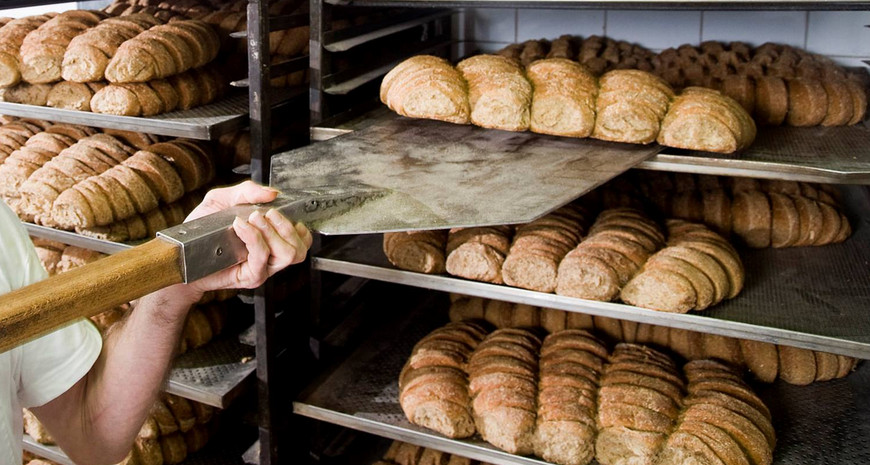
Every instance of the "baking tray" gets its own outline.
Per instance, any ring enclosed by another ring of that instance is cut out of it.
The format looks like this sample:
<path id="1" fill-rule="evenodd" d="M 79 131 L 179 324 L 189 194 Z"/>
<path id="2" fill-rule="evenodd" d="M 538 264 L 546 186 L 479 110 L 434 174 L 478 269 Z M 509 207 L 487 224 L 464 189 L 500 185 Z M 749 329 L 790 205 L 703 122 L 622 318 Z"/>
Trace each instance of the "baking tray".
<path id="1" fill-rule="evenodd" d="M 854 126 L 826 128 L 760 127 L 754 143 L 743 153 L 726 155 L 703 152 L 690 152 L 661 146 L 659 153 L 635 167 L 643 169 L 729 176 L 739 176 L 811 182 L 853 184 L 870 184 L 870 126 L 865 122 Z M 312 140 L 322 141 L 343 134 L 358 130 L 396 116 L 385 107 L 381 106 L 367 114 L 338 124 L 325 124 L 310 128 Z"/>
<path id="2" fill-rule="evenodd" d="M 249 103 L 247 93 L 240 93 L 211 104 L 184 111 L 178 111 L 147 117 L 121 116 L 5 102 L 0 102 L 0 114 L 28 118 L 48 120 L 59 123 L 77 124 L 95 127 L 134 131 L 167 136 L 206 140 L 215 139 L 222 134 L 240 129 L 248 124 Z"/>
<path id="3" fill-rule="evenodd" d="M 676 0 L 646 0 L 642 1 L 620 0 L 423 0 L 326 0 L 326 3 L 335 5 L 413 7 L 453 7 L 520 8 L 611 8 L 652 10 L 656 9 L 723 10 L 796 10 L 851 10 L 866 9 L 870 4 L 862 0 L 843 0 L 831 1 L 809 0 L 733 0 L 729 1 L 711 0 L 697 0 L 689 2 Z"/>
<path id="4" fill-rule="evenodd" d="M 467 280 L 446 275 L 430 275 L 397 269 L 388 262 L 382 250 L 382 235 L 357 236 L 313 258 L 312 263 L 315 269 L 430 289 L 641 322 L 788 345 L 870 359 L 870 318 L 866 312 L 870 307 L 870 216 L 870 195 L 865 187 L 844 188 L 844 200 L 848 211 L 861 212 L 863 216 L 851 218 L 854 234 L 844 243 L 825 246 L 781 249 L 741 249 L 740 254 L 746 268 L 746 285 L 739 296 L 700 313 L 678 314 L 655 311 L 618 303 L 592 301 Z"/>
<path id="5" fill-rule="evenodd" d="M 332 372 L 314 384 L 293 405 L 294 413 L 319 420 L 499 465 L 542 465 L 548 463 L 538 459 L 513 455 L 494 448 L 477 437 L 467 440 L 452 440 L 432 431 L 410 424 L 402 413 L 398 400 L 398 375 L 414 344 L 427 333 L 445 323 L 445 312 L 430 308 L 423 308 L 383 326 Z M 763 386 L 753 386 L 772 411 L 778 444 L 774 452 L 774 465 L 789 465 L 851 463 L 870 463 L 870 364 L 864 362 L 857 371 L 843 379 L 803 386 L 794 386 L 781 382 Z"/>
<path id="6" fill-rule="evenodd" d="M 175 359 L 168 380 L 166 392 L 219 408 L 225 408 L 243 392 L 246 380 L 256 369 L 256 361 L 254 357 L 254 348 L 239 342 L 237 335 L 224 335 L 199 348 L 183 354 Z"/>
<path id="7" fill-rule="evenodd" d="M 208 444 L 201 450 L 193 454 L 188 455 L 186 459 L 180 464 L 185 465 L 243 465 L 244 463 L 240 455 L 235 452 L 235 447 L 229 447 L 221 441 L 217 440 L 210 440 Z M 50 460 L 60 465 L 76 465 L 57 445 L 47 445 L 41 444 L 25 433 L 23 440 L 23 450 L 27 451 L 36 455 Z"/>

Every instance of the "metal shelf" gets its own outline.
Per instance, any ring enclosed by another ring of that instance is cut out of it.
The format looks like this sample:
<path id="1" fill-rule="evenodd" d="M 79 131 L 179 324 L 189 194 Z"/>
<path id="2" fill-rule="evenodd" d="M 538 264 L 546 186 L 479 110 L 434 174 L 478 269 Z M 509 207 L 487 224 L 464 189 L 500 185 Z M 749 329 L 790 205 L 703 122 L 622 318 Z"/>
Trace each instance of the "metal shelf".
<path id="1" fill-rule="evenodd" d="M 324 378 L 314 384 L 293 405 L 294 412 L 300 415 L 350 428 L 449 452 L 498 465 L 542 465 L 548 463 L 538 459 L 513 455 L 496 449 L 476 436 L 468 440 L 453 440 L 408 422 L 398 402 L 398 375 L 414 344 L 427 333 L 443 324 L 446 312 L 431 308 L 422 308 L 383 326 L 366 340 L 357 351 Z M 811 463 L 868 463 L 870 459 L 870 427 L 865 420 L 870 413 L 870 364 L 864 363 L 856 372 L 843 379 L 803 386 L 793 386 L 782 382 L 753 386 L 771 410 L 777 434 L 777 446 L 774 452 L 774 463 L 778 465 L 801 465 Z"/>
<path id="2" fill-rule="evenodd" d="M 199 348 L 185 353 L 174 360 L 165 392 L 219 408 L 225 408 L 243 392 L 246 380 L 256 369 L 255 351 L 253 347 L 241 343 L 236 335 L 224 335 Z"/>
<path id="3" fill-rule="evenodd" d="M 752 146 L 744 153 L 726 155 L 702 152 L 687 152 L 665 147 L 655 156 L 635 166 L 642 169 L 730 176 L 739 176 L 811 182 L 853 184 L 870 184 L 870 127 L 866 122 L 855 126 L 826 128 L 766 127 L 759 128 L 758 135 Z M 396 116 L 385 107 L 379 107 L 367 114 L 342 124 L 330 126 L 325 125 L 311 128 L 312 139 L 320 141 L 359 130 Z"/>
<path id="4" fill-rule="evenodd" d="M 740 250 L 746 270 L 746 285 L 741 294 L 701 313 L 679 314 L 654 311 L 619 303 L 592 301 L 467 280 L 446 275 L 430 275 L 405 271 L 393 267 L 382 253 L 381 235 L 356 236 L 347 242 L 312 259 L 315 269 L 423 288 L 603 316 L 788 345 L 870 359 L 870 322 L 866 310 L 870 305 L 870 217 L 852 218 L 854 235 L 844 243 L 826 246 L 779 249 Z M 870 194 L 863 188 L 846 189 L 849 211 L 870 212 Z"/>
<path id="5" fill-rule="evenodd" d="M 245 463 L 239 455 L 235 453 L 235 447 L 231 447 L 217 440 L 210 440 L 208 444 L 201 450 L 188 456 L 181 464 L 184 465 L 242 465 Z M 23 450 L 27 451 L 36 455 L 50 460 L 60 465 L 76 465 L 57 445 L 47 445 L 41 444 L 25 433 L 23 440 Z"/>
<path id="6" fill-rule="evenodd" d="M 349 50 L 357 46 L 395 33 L 409 29 L 452 14 L 451 10 L 422 11 L 418 10 L 410 10 L 399 15 L 390 17 L 384 20 L 349 28 L 326 32 L 323 38 L 324 48 L 331 52 L 341 52 Z"/>
<path id="7" fill-rule="evenodd" d="M 842 0 L 829 2 L 817 0 L 767 0 L 763 1 L 743 0 L 720 1 L 716 0 L 698 0 L 690 2 L 675 0 L 650 0 L 646 1 L 616 0 L 451 0 L 326 0 L 327 3 L 334 5 L 359 6 L 426 7 L 476 7 L 507 8 L 562 8 L 637 9 L 648 10 L 652 9 L 713 10 L 861 10 L 870 6 L 870 2 L 860 0 L 856 1 Z"/>
<path id="8" fill-rule="evenodd" d="M 121 116 L 5 102 L 0 102 L 0 114 L 6 115 L 48 120 L 56 122 L 141 132 L 167 136 L 206 140 L 214 139 L 221 135 L 244 127 L 248 122 L 248 94 L 238 94 L 211 104 L 184 111 L 179 111 L 148 117 Z"/>
<path id="9" fill-rule="evenodd" d="M 26 230 L 31 236 L 61 242 L 65 244 L 79 247 L 107 254 L 113 254 L 131 248 L 136 244 L 121 243 L 104 240 L 83 236 L 74 232 L 59 230 L 31 223 L 24 223 Z"/>

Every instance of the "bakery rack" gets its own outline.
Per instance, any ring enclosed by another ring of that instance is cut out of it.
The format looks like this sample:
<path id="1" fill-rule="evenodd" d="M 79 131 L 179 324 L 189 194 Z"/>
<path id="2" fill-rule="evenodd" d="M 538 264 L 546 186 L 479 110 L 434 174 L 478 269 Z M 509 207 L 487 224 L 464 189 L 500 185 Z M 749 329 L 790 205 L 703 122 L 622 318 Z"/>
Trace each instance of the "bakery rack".
<path id="1" fill-rule="evenodd" d="M 548 463 L 538 459 L 514 455 L 498 450 L 477 437 L 466 440 L 454 440 L 409 423 L 402 412 L 398 399 L 398 375 L 414 344 L 427 333 L 445 323 L 447 300 L 443 295 L 434 298 L 421 291 L 417 301 L 424 301 L 424 305 L 407 304 L 404 312 L 374 331 L 356 351 L 334 369 L 318 380 L 292 406 L 296 414 L 322 421 L 460 455 L 498 465 L 542 465 Z M 866 463 L 870 458 L 870 450 L 867 446 L 870 427 L 865 421 L 870 412 L 870 367 L 866 363 L 847 378 L 808 386 L 794 386 L 780 381 L 771 385 L 758 384 L 753 387 L 771 409 L 777 434 L 774 464 L 799 465 L 814 463 Z M 838 446 L 819 448 L 820 438 L 828 438 Z"/>
<path id="2" fill-rule="evenodd" d="M 747 268 L 747 286 L 738 298 L 698 314 L 677 315 L 651 311 L 617 303 L 593 302 L 439 275 L 427 275 L 399 270 L 388 263 L 382 252 L 381 236 L 361 236 L 324 242 L 324 248 L 312 251 L 313 276 L 352 276 L 403 291 L 401 297 L 389 293 L 371 303 L 366 317 L 384 325 L 367 336 L 362 345 L 338 362 L 322 355 L 321 374 L 292 404 L 295 415 L 316 421 L 299 423 L 305 430 L 326 423 L 463 455 L 494 464 L 543 464 L 540 460 L 506 454 L 479 440 L 455 441 L 408 423 L 398 406 L 396 379 L 412 345 L 427 332 L 445 321 L 447 291 L 457 293 L 714 333 L 870 358 L 870 322 L 864 313 L 870 302 L 870 261 L 868 212 L 870 208 L 870 129 L 866 123 L 847 128 L 761 128 L 755 144 L 742 154 L 726 156 L 661 148 L 657 155 L 635 166 L 639 169 L 854 185 L 844 188 L 855 236 L 838 246 L 784 250 L 740 250 Z M 355 98 L 325 91 L 332 83 L 323 79 L 335 58 L 324 48 L 323 18 L 346 7 L 407 7 L 425 10 L 452 8 L 686 9 L 695 10 L 870 10 L 870 1 L 714 1 L 682 2 L 671 0 L 630 1 L 508 0 L 312 0 L 312 48 L 321 55 L 312 57 L 311 140 L 322 141 L 377 124 L 395 116 L 377 102 L 377 90 L 361 86 Z M 774 464 L 835 463 L 862 463 L 870 461 L 870 367 L 865 363 L 846 379 L 800 387 L 782 383 L 754 386 L 773 411 L 779 438 Z M 437 291 L 445 303 L 438 309 L 413 310 L 418 301 L 403 299 L 406 288 L 416 288 L 424 301 Z M 312 320 L 325 320 L 334 309 L 316 302 L 327 297 L 314 286 Z M 419 52 L 439 55 L 457 60 L 460 48 L 455 42 L 452 47 Z M 359 68 L 359 75 L 381 77 L 390 68 L 371 65 Z M 408 305 L 400 315 L 386 314 L 382 306 L 400 299 Z M 314 345 L 325 355 L 325 329 L 310 332 Z M 303 443 L 298 446 L 317 456 L 316 445 Z M 572 31 L 552 31 L 554 36 Z M 450 141 L 437 148 L 446 150 Z"/>

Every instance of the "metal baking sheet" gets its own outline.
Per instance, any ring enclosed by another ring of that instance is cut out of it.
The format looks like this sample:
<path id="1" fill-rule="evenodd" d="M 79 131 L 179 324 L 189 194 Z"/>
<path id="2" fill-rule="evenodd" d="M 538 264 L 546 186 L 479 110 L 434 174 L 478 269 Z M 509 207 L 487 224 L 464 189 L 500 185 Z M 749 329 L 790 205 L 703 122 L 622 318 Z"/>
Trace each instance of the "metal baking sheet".
<path id="1" fill-rule="evenodd" d="M 324 234 L 345 234 L 353 232 L 425 229 L 490 225 L 530 221 L 565 204 L 609 180 L 656 153 L 660 147 L 612 143 L 594 140 L 551 137 L 527 132 L 513 132 L 484 129 L 469 125 L 460 125 L 392 116 L 362 130 L 272 157 L 270 184 L 283 189 L 305 189 L 317 186 L 361 185 L 390 191 L 389 195 L 366 202 L 341 217 L 314 226 Z"/>
<path id="2" fill-rule="evenodd" d="M 335 5 L 402 7 L 480 7 L 493 8 L 497 7 L 510 8 L 565 8 L 570 7 L 635 9 L 650 10 L 654 9 L 725 10 L 792 10 L 796 9 L 831 10 L 853 10 L 866 9 L 870 4 L 865 0 L 843 0 L 831 1 L 809 0 L 697 0 L 689 2 L 676 0 L 646 0 L 640 1 L 620 0 L 458 0 L 326 0 L 327 3 Z"/>
<path id="3" fill-rule="evenodd" d="M 6 115 L 48 120 L 56 122 L 150 133 L 159 135 L 206 140 L 215 139 L 222 134 L 239 129 L 247 125 L 248 121 L 249 104 L 247 93 L 235 95 L 214 103 L 189 110 L 179 111 L 146 117 L 119 116 L 5 102 L 0 102 L 0 114 Z"/>
<path id="4" fill-rule="evenodd" d="M 385 325 L 360 346 L 356 352 L 319 382 L 315 384 L 293 404 L 294 412 L 304 416 L 387 437 L 441 450 L 500 465 L 541 465 L 547 463 L 534 458 L 512 455 L 496 449 L 475 436 L 469 440 L 454 440 L 409 423 L 404 415 L 398 402 L 398 375 L 414 344 L 427 333 L 444 323 L 445 313 L 430 308 L 408 313 L 406 317 Z M 779 465 L 798 465 L 828 463 L 870 463 L 870 364 L 864 362 L 856 372 L 843 379 L 803 386 L 792 386 L 780 381 L 771 385 L 752 385 L 772 411 L 777 440 L 773 463 Z"/>
<path id="5" fill-rule="evenodd" d="M 870 195 L 865 187 L 844 188 L 847 211 L 862 212 L 860 217 L 851 217 L 854 234 L 844 243 L 825 246 L 781 249 L 741 249 L 740 254 L 746 268 L 746 285 L 739 296 L 699 313 L 679 314 L 660 312 L 618 303 L 592 301 L 467 280 L 446 275 L 430 275 L 399 270 L 390 264 L 383 253 L 381 235 L 359 236 L 334 249 L 326 250 L 312 261 L 316 269 L 424 288 L 622 319 L 788 345 L 870 359 L 870 318 L 866 312 L 870 307 L 870 216 Z"/>
<path id="6" fill-rule="evenodd" d="M 176 358 L 169 376 L 166 392 L 219 408 L 226 408 L 243 390 L 246 379 L 256 370 L 256 361 L 254 357 L 254 348 L 241 343 L 236 335 L 225 335 L 199 348 L 188 352 Z"/>
<path id="7" fill-rule="evenodd" d="M 726 155 L 703 152 L 681 152 L 666 148 L 656 157 L 640 165 L 640 168 L 710 174 L 773 178 L 811 182 L 830 182 L 860 184 L 870 184 L 870 128 L 865 122 L 854 126 L 801 128 L 795 127 L 760 127 L 754 143 L 743 153 Z"/>
<path id="8" fill-rule="evenodd" d="M 870 184 L 870 127 L 866 121 L 855 126 L 826 128 L 760 127 L 754 144 L 742 154 L 727 155 L 704 152 L 690 152 L 664 147 L 661 152 L 638 165 L 642 169 L 717 175 L 753 177 L 811 182 L 854 184 Z M 375 123 L 395 116 L 383 105 L 361 117 L 333 126 L 323 125 L 311 128 L 312 140 L 326 140 L 339 135 L 361 130 Z"/>
<path id="9" fill-rule="evenodd" d="M 245 463 L 239 455 L 234 452 L 234 448 L 229 447 L 218 440 L 210 440 L 206 447 L 195 453 L 187 456 L 185 460 L 180 463 L 183 465 L 242 465 Z M 23 440 L 23 449 L 40 457 L 51 460 L 59 465 L 76 465 L 58 446 L 41 444 L 25 433 Z"/>

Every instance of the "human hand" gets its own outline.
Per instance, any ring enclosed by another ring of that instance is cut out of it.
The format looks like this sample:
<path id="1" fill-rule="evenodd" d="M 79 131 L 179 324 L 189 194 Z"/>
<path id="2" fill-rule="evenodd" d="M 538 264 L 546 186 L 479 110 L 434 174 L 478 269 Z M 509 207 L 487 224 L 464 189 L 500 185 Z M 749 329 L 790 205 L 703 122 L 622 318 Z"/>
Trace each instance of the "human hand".
<path id="1" fill-rule="evenodd" d="M 312 236 L 308 229 L 301 223 L 295 225 L 276 210 L 269 210 L 265 214 L 255 211 L 247 218 L 236 218 L 233 224 L 233 228 L 238 237 L 246 244 L 248 255 L 246 261 L 170 291 L 182 293 L 174 296 L 194 303 L 207 291 L 225 289 L 255 288 L 264 283 L 267 278 L 290 265 L 303 261 L 312 242 Z M 275 199 L 279 192 L 269 187 L 261 186 L 250 181 L 246 181 L 235 186 L 213 189 L 206 194 L 203 202 L 192 211 L 185 221 L 189 221 L 241 204 L 267 203 Z"/>

